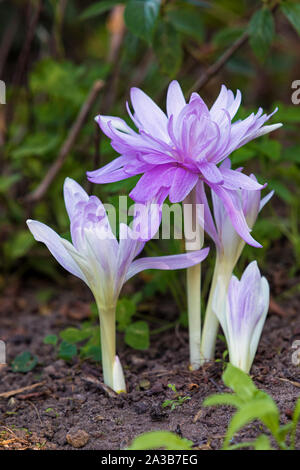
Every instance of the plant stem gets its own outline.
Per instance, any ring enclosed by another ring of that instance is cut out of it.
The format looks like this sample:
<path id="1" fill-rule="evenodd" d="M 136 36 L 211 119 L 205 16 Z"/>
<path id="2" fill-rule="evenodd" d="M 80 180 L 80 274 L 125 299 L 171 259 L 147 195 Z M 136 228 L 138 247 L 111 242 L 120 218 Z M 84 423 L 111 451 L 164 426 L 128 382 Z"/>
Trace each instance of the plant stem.
<path id="1" fill-rule="evenodd" d="M 212 308 L 213 299 L 218 279 L 222 282 L 225 287 L 225 292 L 227 292 L 229 283 L 231 278 L 234 267 L 233 263 L 225 257 L 217 253 L 213 277 L 208 300 L 205 317 L 202 336 L 201 347 L 201 364 L 214 359 L 216 338 L 219 326 L 219 322 Z"/>
<path id="2" fill-rule="evenodd" d="M 116 393 L 126 392 L 124 378 L 122 368 L 116 354 L 116 313 L 115 306 L 110 308 L 101 308 L 98 304 L 98 308 L 100 320 L 100 327 L 101 347 L 102 361 L 103 377 L 104 383 L 114 390 Z"/>
<path id="3" fill-rule="evenodd" d="M 201 362 L 200 348 L 201 336 L 201 265 L 200 263 L 187 269 L 187 300 L 188 314 L 189 336 L 190 362 L 190 369 L 195 370 L 199 369 Z M 203 231 L 198 222 L 196 199 L 196 190 L 194 189 L 186 198 L 183 203 L 184 213 L 184 225 L 185 243 L 186 251 L 200 250 L 203 243 Z"/>

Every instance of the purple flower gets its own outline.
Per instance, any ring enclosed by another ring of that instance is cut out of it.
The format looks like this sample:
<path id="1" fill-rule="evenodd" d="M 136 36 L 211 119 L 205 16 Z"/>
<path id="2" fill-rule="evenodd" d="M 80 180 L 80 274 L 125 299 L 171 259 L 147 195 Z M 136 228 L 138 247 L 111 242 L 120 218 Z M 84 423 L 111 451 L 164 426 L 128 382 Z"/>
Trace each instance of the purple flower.
<path id="1" fill-rule="evenodd" d="M 239 257 L 244 246 L 244 240 L 239 237 L 232 224 L 232 222 L 219 197 L 215 194 L 213 190 L 211 192 L 212 199 L 213 213 L 211 212 L 205 192 L 204 183 L 200 182 L 197 187 L 198 197 L 204 206 L 204 220 L 200 220 L 200 224 L 205 230 L 215 243 L 219 257 L 225 257 L 234 267 Z M 275 191 L 272 191 L 261 200 L 261 190 L 254 191 L 245 189 L 236 190 L 236 207 L 243 213 L 249 228 L 252 229 L 257 218 L 258 214 L 273 195 Z M 230 169 L 231 163 L 228 158 L 221 164 L 220 169 L 226 168 Z M 256 182 L 256 177 L 251 173 L 249 178 Z M 240 169 L 235 172 L 242 170 Z"/>
<path id="2" fill-rule="evenodd" d="M 231 122 L 241 103 L 241 94 L 238 90 L 236 96 L 223 85 L 217 99 L 210 110 L 196 92 L 192 94 L 187 104 L 178 81 L 172 81 L 169 86 L 167 96 L 167 116 L 142 90 L 135 88 L 131 88 L 131 100 L 134 110 L 133 115 L 127 105 L 128 112 L 139 132 L 132 130 L 122 119 L 109 116 L 97 116 L 96 120 L 105 134 L 111 139 L 111 145 L 121 156 L 99 170 L 87 172 L 89 180 L 96 183 L 106 183 L 122 180 L 134 175 L 144 174 L 129 195 L 137 202 L 155 201 L 161 204 L 168 195 L 172 203 L 181 202 L 199 182 L 205 182 L 222 201 L 235 229 L 246 242 L 255 246 L 259 246 L 251 236 L 242 210 L 237 205 L 237 189 L 258 190 L 263 187 L 252 179 L 241 173 L 226 167 L 218 167 L 218 164 L 228 157 L 233 151 L 255 138 L 279 128 L 281 124 L 263 126 L 271 116 L 264 114 L 261 108 L 243 120 Z"/>
<path id="3" fill-rule="evenodd" d="M 199 263 L 207 256 L 209 248 L 185 254 L 134 259 L 143 251 L 145 243 L 141 238 L 144 233 L 144 227 L 152 217 L 151 209 L 147 210 L 145 214 L 138 210 L 134 219 L 133 228 L 122 223 L 119 230 L 120 238 L 118 242 L 111 229 L 104 206 L 96 196 L 88 196 L 81 186 L 72 179 L 66 178 L 64 186 L 64 196 L 66 208 L 70 219 L 70 227 L 72 243 L 62 238 L 48 226 L 38 221 L 28 220 L 27 224 L 35 239 L 44 243 L 55 258 L 66 270 L 83 280 L 91 289 L 96 300 L 100 316 L 101 336 L 104 378 L 105 382 L 116 391 L 122 390 L 123 378 L 120 364 L 115 354 L 115 308 L 123 284 L 134 275 L 146 269 L 161 269 L 165 270 L 186 268 Z"/>
<path id="4" fill-rule="evenodd" d="M 261 334 L 265 321 L 269 306 L 269 286 L 266 278 L 261 277 L 256 261 L 252 261 L 247 267 L 242 276 L 240 281 L 233 275 L 229 285 L 227 300 L 224 290 L 224 283 L 218 282 L 213 301 L 213 309 L 219 320 L 226 338 L 229 354 L 230 362 L 237 367 L 248 373 L 252 365 L 256 352 Z"/>

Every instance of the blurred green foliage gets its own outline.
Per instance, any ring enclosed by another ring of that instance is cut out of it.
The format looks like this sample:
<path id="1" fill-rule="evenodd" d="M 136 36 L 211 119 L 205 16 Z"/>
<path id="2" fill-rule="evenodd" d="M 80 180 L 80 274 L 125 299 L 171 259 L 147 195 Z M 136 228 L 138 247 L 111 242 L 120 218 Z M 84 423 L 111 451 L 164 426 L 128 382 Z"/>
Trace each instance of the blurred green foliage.
<path id="1" fill-rule="evenodd" d="M 292 82 L 300 78 L 296 73 L 298 60 L 300 24 L 300 10 L 298 1 L 260 0 L 237 2 L 233 0 L 206 1 L 190 0 L 110 0 L 97 2 L 76 0 L 14 1 L 0 2 L 0 21 L 3 47 L 0 52 L 0 77 L 7 85 L 7 105 L 0 105 L 0 267 L 4 277 L 13 272 L 19 275 L 38 273 L 55 279 L 59 269 L 46 248 L 34 241 L 25 224 L 28 217 L 46 222 L 64 236 L 69 237 L 68 220 L 62 196 L 62 185 L 66 176 L 70 176 L 102 198 L 103 202 L 116 203 L 119 194 L 127 195 L 138 178 L 93 188 L 86 181 L 85 172 L 116 157 L 107 137 L 102 137 L 92 118 L 99 113 L 117 115 L 127 119 L 125 103 L 131 86 L 139 86 L 164 108 L 166 86 L 170 80 L 177 77 L 186 93 L 201 75 L 245 33 L 249 33 L 249 40 L 232 55 L 217 75 L 200 91 L 207 103 L 213 103 L 222 82 L 234 90 L 240 88 L 243 95 L 243 107 L 239 112 L 239 118 L 262 106 L 268 111 L 279 108 L 272 122 L 283 122 L 284 127 L 276 133 L 262 137 L 238 150 L 232 155 L 233 167 L 244 166 L 246 173 L 254 172 L 261 182 L 268 182 L 268 189 L 275 189 L 275 196 L 262 213 L 254 228 L 254 236 L 265 246 L 261 250 L 245 247 L 240 267 L 255 258 L 263 266 L 273 245 L 289 240 L 294 258 L 289 263 L 293 275 L 300 266 L 299 206 L 300 202 L 300 106 L 291 102 Z M 39 184 L 56 158 L 94 82 L 101 79 L 105 84 L 62 167 L 42 198 L 35 203 L 28 204 L 25 199 Z M 176 302 L 181 324 L 185 323 L 184 273 L 156 271 L 140 277 L 142 286 L 140 291 L 143 301 L 149 301 L 157 293 L 172 295 Z M 118 306 L 118 330 L 124 333 L 128 343 L 143 350 L 149 343 L 149 332 L 135 302 L 123 297 Z M 175 253 L 183 250 L 179 240 L 149 242 L 146 254 Z M 213 256 L 204 265 L 204 274 L 210 273 Z"/>

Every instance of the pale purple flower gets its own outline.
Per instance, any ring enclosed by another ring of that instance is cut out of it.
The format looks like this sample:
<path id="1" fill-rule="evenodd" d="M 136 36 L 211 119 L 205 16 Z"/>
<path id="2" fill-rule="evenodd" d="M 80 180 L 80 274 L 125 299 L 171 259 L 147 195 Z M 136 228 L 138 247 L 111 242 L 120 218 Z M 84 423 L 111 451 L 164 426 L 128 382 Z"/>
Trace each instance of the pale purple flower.
<path id="1" fill-rule="evenodd" d="M 100 200 L 95 196 L 89 196 L 78 183 L 67 177 L 64 186 L 64 196 L 66 207 L 70 220 L 70 227 L 72 243 L 62 238 L 48 226 L 35 220 L 28 220 L 27 224 L 35 239 L 44 243 L 55 258 L 66 270 L 83 280 L 91 289 L 94 294 L 99 300 L 100 305 L 115 305 L 123 284 L 134 275 L 146 269 L 162 269 L 162 270 L 187 268 L 202 261 L 207 256 L 209 248 L 185 254 L 134 259 L 141 253 L 145 244 L 135 232 L 136 228 L 132 228 L 121 222 L 119 232 L 120 236 L 118 241 L 112 231 L 107 216 L 105 209 Z"/>
<path id="2" fill-rule="evenodd" d="M 241 92 L 237 91 L 236 96 L 223 85 L 216 101 L 209 110 L 204 102 L 197 93 L 193 93 L 187 104 L 177 81 L 172 81 L 169 86 L 167 96 L 167 115 L 144 92 L 136 88 L 131 88 L 131 100 L 134 110 L 133 115 L 127 105 L 128 112 L 139 132 L 134 131 L 120 118 L 109 116 L 97 116 L 96 120 L 105 134 L 111 139 L 111 145 L 121 156 L 102 168 L 87 173 L 89 180 L 96 183 L 106 183 L 122 180 L 134 175 L 144 174 L 130 194 L 133 200 L 140 202 L 153 201 L 162 203 L 168 195 L 171 203 L 182 202 L 195 186 L 204 181 L 222 201 L 235 229 L 246 242 L 255 246 L 259 246 L 251 236 L 241 208 L 236 205 L 237 199 L 236 189 L 258 190 L 263 187 L 252 179 L 243 174 L 226 167 L 218 167 L 218 164 L 228 157 L 233 151 L 255 138 L 279 128 L 281 124 L 263 126 L 271 116 L 264 114 L 261 108 L 244 119 L 231 123 L 241 103 Z"/>
<path id="3" fill-rule="evenodd" d="M 112 232 L 104 206 L 96 196 L 89 196 L 78 183 L 68 177 L 64 184 L 64 198 L 66 207 L 70 220 L 70 227 L 72 243 L 61 237 L 47 225 L 34 220 L 28 220 L 27 224 L 35 239 L 44 243 L 55 258 L 66 270 L 83 280 L 90 288 L 95 298 L 99 312 L 100 319 L 102 358 L 104 382 L 117 392 L 121 392 L 126 390 L 122 367 L 116 354 L 115 339 L 115 311 L 118 298 L 123 284 L 134 275 L 146 269 L 180 269 L 189 267 L 199 263 L 207 256 L 209 248 L 185 254 L 134 259 L 141 253 L 145 245 L 144 234 L 149 231 L 144 228 L 154 220 L 155 233 L 157 226 L 157 215 L 151 207 L 147 207 L 145 212 L 138 210 L 135 214 L 132 228 L 123 223 L 119 226 L 119 242 Z"/>
<path id="4" fill-rule="evenodd" d="M 261 277 L 256 261 L 252 261 L 247 267 L 242 276 L 240 281 L 234 276 L 232 276 L 229 286 L 227 297 L 224 291 L 225 287 L 223 282 L 219 282 L 215 291 L 213 303 L 213 309 L 221 324 L 227 343 L 230 362 L 237 367 L 248 373 L 252 365 L 256 352 L 269 307 L 269 284 L 265 277 Z"/>
<path id="5" fill-rule="evenodd" d="M 225 209 L 221 199 L 211 189 L 213 212 L 211 212 L 205 192 L 204 183 L 200 182 L 197 187 L 198 197 L 204 206 L 204 219 L 198 221 L 215 243 L 219 257 L 224 256 L 231 261 L 234 266 L 241 252 L 244 245 L 244 240 L 240 238 L 233 225 L 228 213 Z M 236 206 L 244 215 L 248 226 L 251 230 L 254 225 L 259 213 L 273 195 L 274 190 L 261 199 L 261 190 L 254 191 L 245 189 L 236 190 Z M 220 169 L 226 168 L 230 169 L 231 163 L 228 158 L 221 164 Z M 257 182 L 256 177 L 252 174 L 248 177 Z M 240 169 L 235 171 L 242 171 Z"/>

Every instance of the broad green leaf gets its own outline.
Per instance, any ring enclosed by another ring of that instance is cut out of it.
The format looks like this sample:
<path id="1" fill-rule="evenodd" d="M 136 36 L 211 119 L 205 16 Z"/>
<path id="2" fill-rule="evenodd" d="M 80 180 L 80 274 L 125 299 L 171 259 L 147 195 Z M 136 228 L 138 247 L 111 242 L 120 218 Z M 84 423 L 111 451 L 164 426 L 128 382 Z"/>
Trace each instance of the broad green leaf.
<path id="1" fill-rule="evenodd" d="M 300 33 L 300 4 L 297 2 L 286 1 L 282 3 L 281 2 L 280 8 L 283 13 L 294 27 L 298 33 L 299 35 Z"/>
<path id="2" fill-rule="evenodd" d="M 80 14 L 79 19 L 80 20 L 85 20 L 99 15 L 111 9 L 116 5 L 123 3 L 125 3 L 121 0 L 105 0 L 98 2 L 94 3 L 87 8 Z"/>
<path id="3" fill-rule="evenodd" d="M 49 334 L 51 335 L 48 335 L 44 338 L 43 343 L 46 344 L 50 344 L 54 346 L 56 346 L 57 342 L 58 342 L 58 338 L 57 335 L 53 334 Z"/>
<path id="4" fill-rule="evenodd" d="M 75 344 L 68 343 L 67 341 L 63 340 L 60 345 L 58 353 L 59 358 L 63 359 L 66 361 L 68 361 L 72 359 L 77 353 L 77 348 Z"/>
<path id="5" fill-rule="evenodd" d="M 131 445 L 127 450 L 149 450 L 154 449 L 177 450 L 191 450 L 193 444 L 192 441 L 180 437 L 176 434 L 168 431 L 150 431 L 139 436 L 135 438 Z"/>
<path id="6" fill-rule="evenodd" d="M 133 315 L 135 314 L 136 310 L 136 305 L 134 301 L 133 303 L 133 300 L 124 297 L 124 298 L 118 300 L 116 311 L 116 320 L 118 324 L 118 330 L 123 332 L 130 323 Z"/>
<path id="7" fill-rule="evenodd" d="M 226 448 L 237 431 L 249 423 L 256 419 L 260 420 L 269 428 L 272 433 L 276 433 L 277 429 L 279 425 L 279 417 L 278 410 L 275 404 L 269 396 L 268 398 L 257 400 L 253 399 L 244 404 L 235 414 L 232 419 L 228 427 L 225 440 L 224 441 L 224 448 Z"/>
<path id="8" fill-rule="evenodd" d="M 150 343 L 149 338 L 149 328 L 148 324 L 144 321 L 138 321 L 131 324 L 126 328 L 125 333 L 125 342 L 130 346 L 135 349 L 142 350 L 148 349 Z"/>
<path id="9" fill-rule="evenodd" d="M 260 60 L 264 60 L 266 57 L 273 39 L 274 35 L 274 22 L 272 14 L 268 8 L 262 8 L 254 13 L 250 21 L 249 28 L 249 33 L 250 37 L 249 41 L 252 48 L 255 54 Z"/>
<path id="10" fill-rule="evenodd" d="M 202 18 L 202 15 L 197 12 L 193 10 L 176 9 L 178 10 L 173 10 L 168 12 L 167 17 L 170 22 L 175 28 L 179 32 L 186 34 L 202 42 L 204 38 L 204 30 Z"/>
<path id="11" fill-rule="evenodd" d="M 274 190 L 277 196 L 278 196 L 282 199 L 289 204 L 292 204 L 294 201 L 294 197 L 290 190 L 280 181 L 276 180 L 269 180 L 268 183 L 268 188 Z"/>
<path id="12" fill-rule="evenodd" d="M 91 336 L 91 329 L 87 329 L 83 330 L 72 327 L 69 327 L 59 333 L 60 337 L 65 341 L 72 344 L 83 341 Z"/>
<path id="13" fill-rule="evenodd" d="M 142 39 L 151 42 L 156 23 L 158 18 L 161 0 L 129 0 L 125 8 L 124 17 L 126 25 L 131 32 Z"/>
<path id="14" fill-rule="evenodd" d="M 206 398 L 203 403 L 203 406 L 207 406 L 226 405 L 233 406 L 237 408 L 240 408 L 243 404 L 243 400 L 240 399 L 237 395 L 226 393 L 222 394 L 218 394 L 212 395 Z"/>
<path id="15" fill-rule="evenodd" d="M 225 47 L 228 45 L 230 45 L 242 35 L 244 31 L 244 29 L 240 27 L 227 27 L 225 28 L 217 31 L 215 35 L 212 40 L 214 45 L 218 47 Z"/>
<path id="16" fill-rule="evenodd" d="M 231 157 L 233 165 L 235 166 L 248 161 L 257 156 L 255 150 L 248 147 L 241 147 L 241 148 L 237 150 L 233 153 Z"/>
<path id="17" fill-rule="evenodd" d="M 153 47 L 160 66 L 161 71 L 165 74 L 172 78 L 176 75 L 180 68 L 182 59 L 181 39 L 179 34 L 176 30 L 170 23 L 164 22 L 160 22 L 157 29 L 153 42 Z"/>
<path id="18" fill-rule="evenodd" d="M 222 378 L 225 385 L 233 390 L 237 395 L 241 399 L 246 402 L 250 399 L 254 397 L 254 396 L 257 391 L 256 387 L 251 379 L 248 374 L 247 374 L 238 368 L 229 363 L 226 368 L 225 372 L 223 374 Z"/>
<path id="19" fill-rule="evenodd" d="M 11 365 L 13 372 L 20 372 L 25 373 L 32 370 L 37 364 L 38 362 L 38 358 L 34 355 L 33 355 L 28 351 L 26 351 L 16 356 L 16 358 L 12 361 Z"/>

